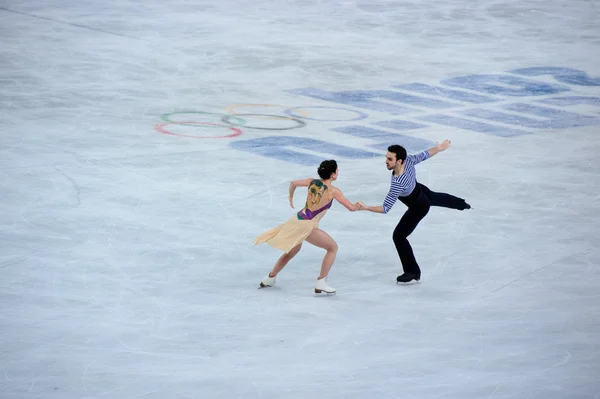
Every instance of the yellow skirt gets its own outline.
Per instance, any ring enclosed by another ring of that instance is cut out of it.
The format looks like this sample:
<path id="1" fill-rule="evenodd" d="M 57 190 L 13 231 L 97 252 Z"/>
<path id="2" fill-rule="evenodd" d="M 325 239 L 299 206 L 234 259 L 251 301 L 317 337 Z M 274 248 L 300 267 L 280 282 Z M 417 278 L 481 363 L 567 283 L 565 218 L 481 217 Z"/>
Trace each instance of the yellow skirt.
<path id="1" fill-rule="evenodd" d="M 314 229 L 318 228 L 320 219 L 327 212 L 323 212 L 311 220 L 299 220 L 296 213 L 284 223 L 280 225 L 268 230 L 259 236 L 254 240 L 254 244 L 258 245 L 266 242 L 268 244 L 274 248 L 281 250 L 287 253 L 296 246 L 301 243 L 311 234 Z"/>

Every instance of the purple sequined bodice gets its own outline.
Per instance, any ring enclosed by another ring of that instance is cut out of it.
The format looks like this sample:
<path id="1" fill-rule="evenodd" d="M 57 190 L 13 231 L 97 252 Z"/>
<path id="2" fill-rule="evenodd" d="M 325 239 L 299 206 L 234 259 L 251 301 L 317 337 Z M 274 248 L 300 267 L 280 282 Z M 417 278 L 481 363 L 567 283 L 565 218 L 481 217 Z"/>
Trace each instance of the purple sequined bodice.
<path id="1" fill-rule="evenodd" d="M 298 217 L 298 219 L 303 220 L 311 220 L 319 214 L 328 209 L 332 206 L 333 199 L 330 202 L 321 208 L 318 209 L 314 211 L 312 211 L 308 209 L 304 209 L 300 211 L 297 213 Z"/>

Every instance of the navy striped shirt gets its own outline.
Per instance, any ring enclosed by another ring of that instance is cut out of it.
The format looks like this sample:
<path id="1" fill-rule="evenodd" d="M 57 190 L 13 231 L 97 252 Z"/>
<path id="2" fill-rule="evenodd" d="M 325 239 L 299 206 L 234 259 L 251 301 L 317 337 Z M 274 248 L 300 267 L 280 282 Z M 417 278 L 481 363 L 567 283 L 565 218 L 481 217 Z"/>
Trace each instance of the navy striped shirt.
<path id="1" fill-rule="evenodd" d="M 430 157 L 429 153 L 427 150 L 414 155 L 408 155 L 405 161 L 405 165 L 404 172 L 398 176 L 394 176 L 392 171 L 391 184 L 390 190 L 384 200 L 383 206 L 383 212 L 384 214 L 388 213 L 395 203 L 398 197 L 406 197 L 412 192 L 416 185 L 416 171 L 414 166 Z"/>

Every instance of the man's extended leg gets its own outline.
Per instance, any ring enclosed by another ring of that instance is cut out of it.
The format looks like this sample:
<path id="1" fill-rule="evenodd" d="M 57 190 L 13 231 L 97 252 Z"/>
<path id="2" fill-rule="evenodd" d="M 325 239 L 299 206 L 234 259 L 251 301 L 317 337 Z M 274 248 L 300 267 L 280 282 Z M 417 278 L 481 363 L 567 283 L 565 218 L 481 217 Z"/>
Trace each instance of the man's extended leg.
<path id="1" fill-rule="evenodd" d="M 407 283 L 413 279 L 420 280 L 421 271 L 416 260 L 411 246 L 407 238 L 414 230 L 420 221 L 425 217 L 429 210 L 430 206 L 424 202 L 420 202 L 410 206 L 401 219 L 395 229 L 393 235 L 393 240 L 402 264 L 404 274 L 398 277 L 397 281 L 406 280 Z"/>
<path id="2" fill-rule="evenodd" d="M 440 193 L 432 191 L 426 186 L 420 183 L 416 183 L 421 186 L 422 193 L 429 199 L 431 206 L 436 206 L 443 207 L 460 210 L 470 209 L 471 207 L 464 199 L 445 193 Z"/>

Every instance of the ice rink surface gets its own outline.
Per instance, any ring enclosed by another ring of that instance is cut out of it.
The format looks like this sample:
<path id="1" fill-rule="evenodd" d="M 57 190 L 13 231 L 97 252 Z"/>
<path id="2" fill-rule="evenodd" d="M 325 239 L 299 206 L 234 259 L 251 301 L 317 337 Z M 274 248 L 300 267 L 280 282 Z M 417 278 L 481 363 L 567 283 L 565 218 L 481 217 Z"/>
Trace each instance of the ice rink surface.
<path id="1" fill-rule="evenodd" d="M 229 398 L 591 399 L 600 397 L 600 158 L 600 8 L 596 1 L 281 1 L 14 1 L 0 0 L 0 397 L 4 399 L 141 398 L 148 399 Z M 340 246 L 328 283 L 339 290 L 334 297 L 313 294 L 323 252 L 307 243 L 270 289 L 256 289 L 281 253 L 267 245 L 252 246 L 254 237 L 291 217 L 304 203 L 306 189 L 297 189 L 294 210 L 287 203 L 287 185 L 291 179 L 314 177 L 320 160 L 335 158 L 341 169 L 337 185 L 351 201 L 380 206 L 390 186 L 383 158 L 388 144 L 403 144 L 414 154 L 448 138 L 453 147 L 417 166 L 418 180 L 433 189 L 464 197 L 475 209 L 463 212 L 433 207 L 410 238 L 423 274 L 420 284 L 395 285 L 402 268 L 390 237 L 405 208 L 399 201 L 388 215 L 348 211 L 336 202 L 320 224 Z"/>

